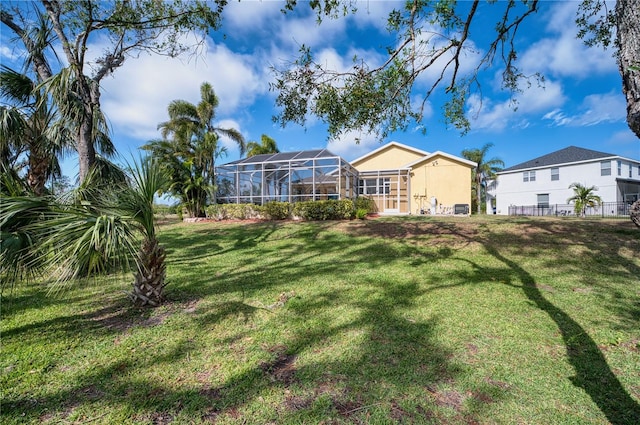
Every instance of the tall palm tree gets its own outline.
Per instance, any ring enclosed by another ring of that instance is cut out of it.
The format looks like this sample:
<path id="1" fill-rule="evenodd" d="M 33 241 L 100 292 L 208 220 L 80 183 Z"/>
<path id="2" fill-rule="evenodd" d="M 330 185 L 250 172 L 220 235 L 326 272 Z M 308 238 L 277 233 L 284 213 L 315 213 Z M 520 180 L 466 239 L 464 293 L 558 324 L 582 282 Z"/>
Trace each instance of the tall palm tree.
<path id="1" fill-rule="evenodd" d="M 166 176 L 160 167 L 152 160 L 144 159 L 130 167 L 128 182 L 101 184 L 98 171 L 92 171 L 80 187 L 69 198 L 37 197 L 7 197 L 3 195 L 0 204 L 0 222 L 3 234 L 0 256 L 0 270 L 4 276 L 15 276 L 24 271 L 44 270 L 55 279 L 51 288 L 60 288 L 70 281 L 79 277 L 97 274 L 117 268 L 134 271 L 133 289 L 130 296 L 136 304 L 159 306 L 164 297 L 165 277 L 164 250 L 158 243 L 153 213 L 153 201 L 155 193 L 165 185 Z M 13 236 L 12 244 L 5 244 L 5 231 Z"/>
<path id="2" fill-rule="evenodd" d="M 477 213 L 480 214 L 482 210 L 482 198 L 483 188 L 488 180 L 494 179 L 498 171 L 501 171 L 504 166 L 504 162 L 500 159 L 495 157 L 490 159 L 485 158 L 489 149 L 493 146 L 493 143 L 487 143 L 479 149 L 462 150 L 462 156 L 467 159 L 476 163 L 477 165 L 472 173 L 473 187 L 475 190 L 475 194 L 477 205 Z"/>
<path id="3" fill-rule="evenodd" d="M 201 101 L 196 105 L 183 100 L 174 100 L 168 105 L 169 120 L 159 124 L 163 139 L 149 142 L 142 148 L 150 151 L 171 174 L 171 182 L 166 191 L 180 198 L 192 217 L 204 215 L 204 207 L 208 200 L 213 200 L 215 193 L 215 163 L 217 158 L 226 153 L 226 148 L 220 144 L 220 137 L 227 137 L 237 142 L 242 156 L 246 149 L 244 138 L 237 130 L 230 128 L 220 128 L 215 125 L 215 110 L 220 103 L 211 85 L 205 82 L 201 86 Z"/>
<path id="4" fill-rule="evenodd" d="M 261 138 L 261 142 L 251 141 L 247 143 L 247 157 L 251 157 L 256 155 L 265 154 L 278 153 L 280 152 L 277 146 L 276 141 L 267 135 L 262 133 Z"/>
<path id="5" fill-rule="evenodd" d="M 575 203 L 575 211 L 576 215 L 585 216 L 587 207 L 592 207 L 602 204 L 602 198 L 594 193 L 599 189 L 595 186 L 588 187 L 579 183 L 575 182 L 568 187 L 573 190 L 574 194 L 572 197 L 568 198 L 567 203 Z"/>

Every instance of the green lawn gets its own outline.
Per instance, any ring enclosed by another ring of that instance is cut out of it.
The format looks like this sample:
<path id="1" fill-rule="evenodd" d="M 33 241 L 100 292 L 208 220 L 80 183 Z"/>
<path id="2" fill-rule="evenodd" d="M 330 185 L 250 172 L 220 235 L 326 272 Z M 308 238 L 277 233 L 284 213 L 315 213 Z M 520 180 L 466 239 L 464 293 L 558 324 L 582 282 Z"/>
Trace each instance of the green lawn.
<path id="1" fill-rule="evenodd" d="M 62 295 L 48 296 L 43 285 L 22 285 L 2 294 L 1 423 L 103 423 L 330 424 L 425 424 L 640 424 L 640 233 L 630 221 L 527 219 L 497 217 L 461 218 L 397 217 L 363 221 L 308 223 L 215 223 L 167 224 L 161 227 L 160 238 L 167 248 L 169 302 L 157 309 L 132 308 L 123 291 L 128 289 L 129 275 L 84 281 Z"/>

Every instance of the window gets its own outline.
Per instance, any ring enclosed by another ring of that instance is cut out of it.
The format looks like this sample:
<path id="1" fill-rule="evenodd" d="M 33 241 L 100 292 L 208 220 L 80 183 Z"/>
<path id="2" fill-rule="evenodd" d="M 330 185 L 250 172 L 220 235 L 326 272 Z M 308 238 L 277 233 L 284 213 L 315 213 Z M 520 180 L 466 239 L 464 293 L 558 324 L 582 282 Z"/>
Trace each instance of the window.
<path id="1" fill-rule="evenodd" d="M 559 179 L 559 168 L 551 168 L 551 180 L 554 181 L 558 181 Z"/>
<path id="2" fill-rule="evenodd" d="M 620 176 L 622 175 L 622 162 L 623 161 L 619 160 L 617 162 L 617 175 Z"/>
<path id="3" fill-rule="evenodd" d="M 365 193 L 369 195 L 373 195 L 377 193 L 377 179 L 366 179 L 365 182 Z"/>
<path id="4" fill-rule="evenodd" d="M 632 168 L 633 168 L 631 163 L 629 163 L 628 166 L 629 167 L 628 172 L 628 177 L 631 178 L 632 178 Z"/>
<path id="5" fill-rule="evenodd" d="M 537 197 L 537 204 L 538 208 L 549 208 L 549 194 L 538 194 Z"/>
<path id="6" fill-rule="evenodd" d="M 602 161 L 601 164 L 601 176 L 606 176 L 611 175 L 611 162 L 609 161 Z"/>
<path id="7" fill-rule="evenodd" d="M 524 172 L 523 173 L 523 182 L 532 182 L 536 180 L 535 173 L 535 171 L 526 171 Z"/>

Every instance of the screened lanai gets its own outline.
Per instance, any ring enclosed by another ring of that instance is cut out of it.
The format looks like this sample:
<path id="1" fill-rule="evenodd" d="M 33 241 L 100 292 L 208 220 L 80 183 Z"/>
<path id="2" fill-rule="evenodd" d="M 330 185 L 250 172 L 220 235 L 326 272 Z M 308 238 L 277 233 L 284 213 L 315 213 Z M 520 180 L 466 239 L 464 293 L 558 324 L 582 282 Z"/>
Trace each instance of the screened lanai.
<path id="1" fill-rule="evenodd" d="M 330 151 L 325 149 L 258 155 L 225 164 L 216 168 L 217 193 L 216 200 L 220 203 L 252 203 L 261 205 L 271 201 L 296 202 L 314 200 L 341 199 L 355 199 L 357 195 L 358 173 L 350 164 Z"/>

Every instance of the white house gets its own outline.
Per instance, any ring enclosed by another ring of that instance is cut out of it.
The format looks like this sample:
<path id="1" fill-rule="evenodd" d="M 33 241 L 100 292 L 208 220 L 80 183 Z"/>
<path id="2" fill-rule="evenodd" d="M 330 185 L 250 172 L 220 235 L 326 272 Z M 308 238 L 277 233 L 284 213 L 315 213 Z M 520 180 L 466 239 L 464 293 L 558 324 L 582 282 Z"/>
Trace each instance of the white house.
<path id="1" fill-rule="evenodd" d="M 575 182 L 588 186 L 598 187 L 596 194 L 602 198 L 603 203 L 615 202 L 628 204 L 640 199 L 640 161 L 606 153 L 571 146 L 505 169 L 498 173 L 496 180 L 489 185 L 487 203 L 490 209 L 491 202 L 495 202 L 497 214 L 509 215 L 509 207 L 518 206 L 535 206 L 541 208 L 551 208 L 555 205 L 567 205 L 567 200 L 575 193 L 568 186 Z"/>

